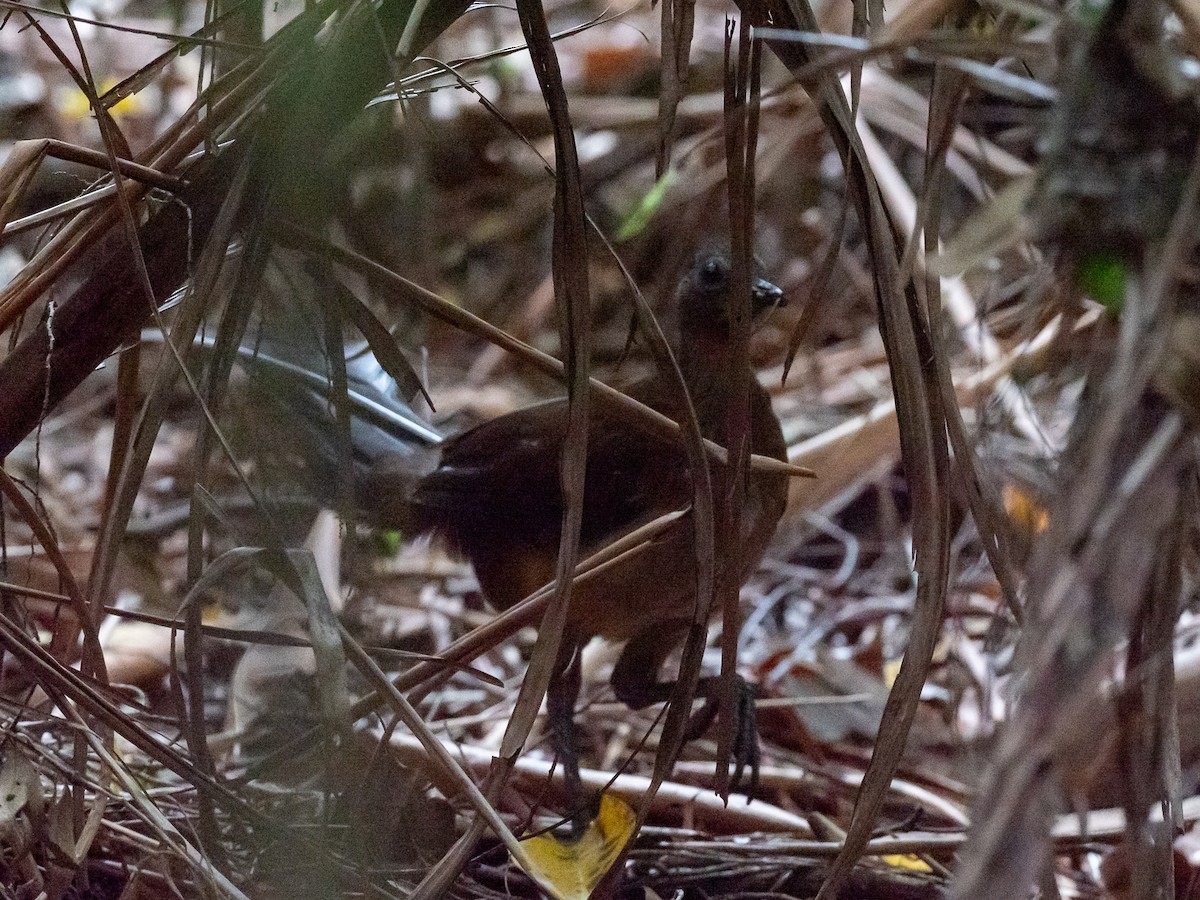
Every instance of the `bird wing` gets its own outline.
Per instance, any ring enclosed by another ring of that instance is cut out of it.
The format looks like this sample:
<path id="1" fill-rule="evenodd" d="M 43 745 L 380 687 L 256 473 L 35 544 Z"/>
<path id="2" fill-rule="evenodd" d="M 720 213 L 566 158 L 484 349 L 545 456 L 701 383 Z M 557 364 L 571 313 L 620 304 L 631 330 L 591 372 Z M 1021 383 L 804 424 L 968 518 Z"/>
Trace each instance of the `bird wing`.
<path id="1" fill-rule="evenodd" d="M 485 423 L 445 443 L 439 468 L 424 478 L 413 499 L 424 524 L 468 545 L 472 534 L 483 531 L 549 548 L 556 548 L 565 505 L 560 482 L 560 459 L 567 427 L 567 403 L 559 399 L 517 411 Z M 599 408 L 593 407 L 589 427 L 582 537 L 585 546 L 608 539 L 647 518 L 686 504 L 690 482 L 683 454 L 676 444 L 642 433 Z M 632 387 L 631 395 L 662 408 L 661 392 L 651 380 Z"/>

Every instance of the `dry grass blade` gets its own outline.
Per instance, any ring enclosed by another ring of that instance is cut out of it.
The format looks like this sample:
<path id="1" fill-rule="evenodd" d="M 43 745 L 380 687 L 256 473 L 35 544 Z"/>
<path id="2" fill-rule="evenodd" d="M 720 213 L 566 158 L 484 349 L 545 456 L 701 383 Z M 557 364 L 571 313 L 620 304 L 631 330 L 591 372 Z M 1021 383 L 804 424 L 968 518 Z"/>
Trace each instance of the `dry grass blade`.
<path id="1" fill-rule="evenodd" d="M 176 204 L 159 211 L 146 225 L 144 245 L 154 266 L 154 282 L 164 298 L 187 278 L 187 267 L 172 254 L 186 255 L 187 237 L 204 244 L 215 210 L 220 207 L 229 173 L 235 170 L 242 151 L 236 149 L 224 157 L 229 168 L 202 163 L 185 166 L 189 178 L 196 180 L 189 190 L 180 190 L 180 200 L 191 213 L 184 228 L 178 223 L 184 208 Z M 213 85 L 145 150 L 140 161 L 160 172 L 182 166 L 199 142 L 212 138 L 213 131 L 227 125 L 230 118 L 240 113 L 241 106 L 263 89 L 281 54 L 268 52 L 263 63 L 244 63 Z M 51 238 L 0 293 L 0 329 L 7 329 L 52 284 L 88 254 L 105 248 L 104 239 L 117 220 L 118 210 L 107 204 L 77 215 Z M 104 268 L 109 279 L 98 285 L 90 278 L 64 304 L 64 310 L 77 306 L 85 320 L 93 308 L 106 310 L 98 319 L 113 319 L 117 340 L 104 331 L 92 338 L 101 345 L 95 363 L 124 343 L 124 336 L 144 319 L 146 311 L 140 303 L 129 302 L 125 283 L 132 278 L 109 264 Z M 41 394 L 36 390 L 14 380 L 19 389 L 10 394 L 14 408 L 26 408 L 31 402 L 21 391 Z M 45 356 L 45 349 L 27 340 L 21 346 L 31 359 Z M 135 182 L 127 202 L 141 200 L 145 190 Z M 63 335 L 79 341 L 72 328 L 64 327 Z M 11 428 L 32 427 L 17 419 Z M 55 404 L 61 397 L 58 389 L 50 395 Z M 275 49 L 289 45 L 281 39 Z M 79 381 L 66 381 L 67 389 Z M 127 256 L 118 256 L 124 265 Z"/>
<path id="2" fill-rule="evenodd" d="M 1012 539 L 996 485 L 981 471 L 976 452 L 967 435 L 944 348 L 936 336 L 944 334 L 941 279 L 927 268 L 925 281 L 931 333 L 936 338 L 930 344 L 936 355 L 933 362 L 945 412 L 947 432 L 953 448 L 958 479 L 983 539 L 984 548 L 1002 589 L 1008 607 L 1018 624 L 1024 619 L 1018 589 L 1018 574 L 1011 553 Z M 941 231 L 941 194 L 945 163 L 967 86 L 961 74 L 938 69 L 930 105 L 930 123 L 924 192 L 917 221 L 922 223 L 919 230 L 925 242 L 924 253 L 930 253 L 929 245 Z M 918 229 L 913 229 L 910 246 L 915 256 Z M 1005 376 L 1000 382 L 1003 387 L 1015 388 Z"/>
<path id="3" fill-rule="evenodd" d="M 47 157 L 106 169 L 110 161 L 105 153 L 53 139 L 36 139 L 16 142 L 0 168 L 0 196 L 5 197 L 0 209 L 0 234 L 6 237 L 40 225 L 71 213 L 80 208 L 112 196 L 117 190 L 115 185 L 97 189 L 63 204 L 56 209 L 46 210 L 11 221 L 11 212 L 23 200 L 27 187 Z M 182 183 L 178 178 L 166 175 L 153 168 L 125 159 L 117 159 L 117 166 L 123 175 L 136 181 L 172 192 L 181 188 Z"/>
<path id="4" fill-rule="evenodd" d="M 736 64 L 732 52 L 734 25 L 728 23 L 725 38 L 725 108 L 724 123 L 731 244 L 733 293 L 730 303 L 731 368 L 737 379 L 726 415 L 726 431 L 731 448 L 728 468 L 731 473 L 722 502 L 727 531 L 718 554 L 718 596 L 713 599 L 720 602 L 723 621 L 716 792 L 726 799 L 730 788 L 730 764 L 739 728 L 736 689 L 741 583 L 738 538 L 741 534 L 749 470 L 750 425 L 749 390 L 752 377 L 749 352 L 751 329 L 751 268 L 754 249 L 755 167 L 761 94 L 760 43 L 752 40 L 750 25 L 739 22 Z M 755 793 L 758 761 L 751 758 L 751 794 Z M 693 659 L 697 675 L 702 647 L 695 647 Z M 747 760 L 739 759 L 737 777 Z"/>
<path id="5" fill-rule="evenodd" d="M 695 0 L 664 0 L 661 7 L 661 83 L 659 96 L 658 141 L 655 162 L 655 178 L 661 178 L 670 166 L 678 106 L 686 91 L 688 66 L 695 19 Z"/>
<path id="6" fill-rule="evenodd" d="M 399 348 L 395 339 L 375 314 L 340 281 L 331 277 L 325 280 L 332 298 L 342 313 L 354 324 L 368 344 L 383 369 L 396 383 L 405 398 L 411 400 L 419 393 L 433 410 L 433 403 L 420 378 Z"/>
<path id="7" fill-rule="evenodd" d="M 4 198 L 0 208 L 0 225 L 6 231 L 13 212 L 17 208 L 33 179 L 46 151 L 46 141 L 20 141 L 13 146 L 0 169 L 0 195 Z"/>
<path id="8" fill-rule="evenodd" d="M 145 402 L 109 506 L 105 512 L 104 526 L 99 537 L 89 580 L 90 596 L 101 602 L 105 598 L 116 562 L 119 540 L 131 513 L 138 488 L 165 413 L 166 397 L 176 378 L 183 374 L 183 367 L 175 360 L 164 357 Z M 207 246 L 200 259 L 191 289 L 185 297 L 171 333 L 179 348 L 188 346 L 194 338 L 210 295 L 226 264 L 223 239 L 230 238 L 241 200 L 246 177 L 244 170 L 237 176 L 213 227 L 214 241 Z"/>
<path id="9" fill-rule="evenodd" d="M 880 322 L 896 401 L 904 467 L 914 505 L 914 547 L 918 580 L 916 610 L 903 663 L 888 698 L 872 759 L 857 800 L 844 851 L 837 859 L 819 895 L 822 900 L 838 896 L 862 848 L 869 839 L 888 784 L 903 750 L 939 631 L 948 575 L 949 525 L 945 488 L 949 464 L 940 394 L 933 372 L 926 371 L 925 362 L 930 359 L 928 326 L 910 281 L 898 292 L 900 266 L 896 240 L 845 96 L 837 80 L 826 74 L 816 92 L 824 122 L 843 157 L 851 197 L 866 233 Z M 805 0 L 790 0 L 752 11 L 757 24 L 785 25 L 804 32 L 819 32 L 815 15 Z M 810 63 L 812 58 L 803 43 L 767 42 L 793 73 Z"/>
<path id="10" fill-rule="evenodd" d="M 586 227 L 578 159 L 559 62 L 540 3 L 518 2 L 518 11 L 528 48 L 552 120 L 555 146 L 555 188 L 552 263 L 568 397 L 568 422 L 562 450 L 561 471 L 562 492 L 566 501 L 560 541 L 555 595 L 539 630 L 538 638 L 500 754 L 511 759 L 524 743 L 551 678 L 555 674 L 570 597 L 571 576 L 578 557 L 588 439 L 590 397 L 590 294 L 587 269 Z"/>
<path id="11" fill-rule="evenodd" d="M 867 412 L 848 419 L 817 435 L 790 448 L 789 457 L 795 462 L 820 472 L 822 478 L 811 481 L 793 481 L 788 508 L 795 510 L 819 508 L 852 485 L 867 471 L 894 458 L 899 451 L 899 431 L 897 426 L 895 400 L 886 400 L 877 404 Z M 1059 336 L 1061 320 L 1056 318 L 1031 339 L 1023 342 L 986 368 L 957 376 L 953 388 L 960 407 L 970 407 L 989 394 L 1001 378 L 1022 364 L 1031 364 L 1045 354 Z"/>
<path id="12" fill-rule="evenodd" d="M 870 128 L 864 125 L 860 129 L 862 142 L 878 179 L 889 211 L 901 230 L 908 234 L 901 267 L 902 282 L 911 279 L 913 271 L 924 274 L 927 284 L 933 284 L 934 275 L 926 261 L 927 255 L 938 252 L 936 240 L 922 253 L 917 253 L 918 239 L 923 234 L 935 234 L 927 230 L 929 183 L 919 204 L 888 154 Z M 937 316 L 940 322 L 945 317 L 940 310 L 945 309 L 964 343 L 982 364 L 988 365 L 998 357 L 1000 349 L 982 316 L 979 305 L 961 277 L 943 276 L 936 281 L 941 302 Z M 1022 436 L 1035 445 L 1044 444 L 1045 429 L 1030 409 L 1031 404 L 1012 380 L 1005 377 L 997 388 L 999 398 Z M 944 123 L 948 131 L 939 131 L 931 118 L 928 134 L 929 145 L 943 161 L 939 166 L 944 168 L 952 137 L 952 123 Z M 1006 223 L 1005 243 L 1016 243 L 1020 231 L 1018 221 L 1009 218 Z M 962 90 L 966 91 L 966 83 L 959 74 L 939 67 L 939 87 L 953 77 L 959 79 Z M 871 83 L 878 83 L 880 79 L 872 78 Z M 944 334 L 939 328 L 935 333 Z"/>
<path id="13" fill-rule="evenodd" d="M 1149 436 L 1132 459 L 1123 452 L 1109 458 L 1118 480 L 1131 474 L 1135 479 L 1104 499 L 1086 505 L 1099 526 L 1080 537 L 1078 557 L 1063 546 L 1059 528 L 1045 534 L 1029 587 L 1046 601 L 1020 659 L 1032 675 L 1024 705 L 1006 727 L 979 799 L 989 814 L 978 817 L 960 867 L 955 897 L 1007 898 L 1016 885 L 1026 886 L 1031 873 L 1041 871 L 1049 848 L 1046 840 L 1056 804 L 1056 790 L 1048 778 L 1057 768 L 1066 773 L 1082 771 L 1081 761 L 1093 757 L 1096 745 L 1087 724 L 1094 720 L 1100 674 L 1110 665 L 1114 642 L 1128 629 L 1139 606 L 1154 596 L 1146 580 L 1155 576 L 1158 560 L 1132 557 L 1134 547 L 1161 546 L 1176 523 L 1180 478 L 1194 463 L 1179 421 L 1168 419 L 1139 433 Z M 1146 835 L 1143 823 L 1148 810 L 1144 801 L 1127 816 L 1133 831 Z M 1052 522 L 1074 517 L 1064 507 L 1052 509 Z M 1102 609 L 1110 627 L 1093 628 L 1098 608 Z M 1147 865 L 1145 873 L 1160 883 L 1163 870 Z M 1092 493 L 1078 483 L 1070 497 Z M 1073 660 L 1069 668 L 1061 661 L 1068 652 Z"/>
<path id="14" fill-rule="evenodd" d="M 83 670 L 103 683 L 107 681 L 103 655 L 96 628 L 97 617 L 83 593 L 62 553 L 55 535 L 8 473 L 0 468 L 0 492 L 30 528 L 54 565 L 61 583 L 66 589 L 75 614 L 75 621 L 61 624 L 56 630 L 50 649 L 55 658 L 64 661 L 71 657 L 80 629 L 84 636 Z"/>
<path id="15" fill-rule="evenodd" d="M 305 603 L 316 664 L 316 685 L 319 709 L 324 726 L 331 736 L 344 735 L 350 726 L 350 691 L 347 679 L 345 640 L 347 635 L 333 612 L 311 550 L 292 550 L 282 557 L 273 557 L 279 564 L 274 573 Z M 356 645 L 355 652 L 365 656 L 365 652 Z"/>
<path id="16" fill-rule="evenodd" d="M 231 9 L 215 16 L 201 27 L 187 36 L 163 35 L 164 39 L 172 40 L 174 45 L 141 68 L 106 91 L 98 98 L 102 106 L 109 108 L 153 84 L 171 62 L 198 46 L 259 53 L 260 46 L 243 45 L 209 36 L 223 32 L 227 24 L 237 16 L 237 10 Z"/>
<path id="17" fill-rule="evenodd" d="M 569 414 L 561 464 L 562 493 L 567 499 L 560 542 L 557 588 L 539 632 L 539 636 L 513 717 L 511 741 L 507 734 L 501 752 L 508 757 L 523 743 L 550 678 L 561 641 L 570 594 L 570 578 L 578 557 L 590 403 L 590 301 L 587 268 L 586 230 L 578 160 L 558 61 L 541 5 L 526 1 L 518 5 L 523 30 L 554 127 L 556 184 L 554 214 L 553 273 L 563 347 Z"/>
<path id="18" fill-rule="evenodd" d="M 344 727 L 337 719 L 336 708 L 347 703 L 343 670 L 334 671 L 330 658 L 337 655 L 341 645 L 331 646 L 329 617 L 321 614 L 322 603 L 328 604 L 318 582 L 319 597 L 315 596 L 308 577 L 286 563 L 279 536 L 214 414 L 223 404 L 233 363 L 252 312 L 254 296 L 267 260 L 267 243 L 259 229 L 250 227 L 244 251 L 236 266 L 236 279 L 221 311 L 212 355 L 199 387 L 184 362 L 178 347 L 167 339 L 166 345 L 205 419 L 195 451 L 195 467 L 188 530 L 187 578 L 190 584 L 202 579 L 205 568 L 205 505 L 215 447 L 220 447 L 238 474 L 240 482 L 268 525 L 265 538 L 277 553 L 266 558 L 281 561 L 277 577 L 289 584 L 309 609 L 319 673 L 326 679 L 318 690 L 325 724 L 336 733 Z M 205 670 L 201 633 L 201 607 L 194 603 L 184 611 L 186 626 L 186 731 L 189 747 L 198 768 L 211 775 L 216 771 L 207 740 L 203 711 Z M 215 807 L 210 797 L 200 792 L 200 833 L 205 849 L 221 858 L 222 852 Z M 237 203 L 251 184 L 253 163 L 249 161 L 236 177 L 225 208 L 239 211 L 238 219 L 247 216 Z M 207 291 L 193 298 L 196 310 L 211 308 L 214 298 Z M 220 258 L 221 243 L 211 240 L 206 250 Z M 188 338 L 194 337 L 194 327 L 187 327 Z M 222 268 L 219 261 L 209 271 Z M 186 326 L 197 320 L 183 319 Z"/>

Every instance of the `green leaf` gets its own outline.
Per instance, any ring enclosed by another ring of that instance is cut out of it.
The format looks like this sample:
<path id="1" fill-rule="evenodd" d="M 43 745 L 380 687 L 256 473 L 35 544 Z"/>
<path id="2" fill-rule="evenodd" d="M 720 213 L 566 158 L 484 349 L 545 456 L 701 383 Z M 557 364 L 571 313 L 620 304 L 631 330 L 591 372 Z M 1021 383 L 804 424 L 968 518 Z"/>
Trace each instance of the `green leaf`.
<path id="1" fill-rule="evenodd" d="M 375 539 L 379 555 L 389 557 L 395 556 L 399 550 L 403 539 L 401 532 L 393 530 L 375 532 Z"/>
<path id="2" fill-rule="evenodd" d="M 1118 255 L 1102 251 L 1085 255 L 1079 262 L 1076 272 L 1076 284 L 1087 295 L 1107 308 L 1110 312 L 1119 313 L 1122 309 L 1125 297 L 1128 268 L 1126 261 Z"/>
<path id="3" fill-rule="evenodd" d="M 643 231 L 661 206 L 667 192 L 677 179 L 676 171 L 670 168 L 651 188 L 632 212 L 626 217 L 617 230 L 616 239 L 619 242 L 630 239 Z"/>

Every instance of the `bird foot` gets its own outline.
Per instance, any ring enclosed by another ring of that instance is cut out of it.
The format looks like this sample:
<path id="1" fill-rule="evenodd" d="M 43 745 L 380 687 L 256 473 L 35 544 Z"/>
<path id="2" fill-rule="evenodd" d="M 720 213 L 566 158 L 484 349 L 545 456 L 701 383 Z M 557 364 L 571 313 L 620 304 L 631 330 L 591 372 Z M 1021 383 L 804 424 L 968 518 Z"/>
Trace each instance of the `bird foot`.
<path id="1" fill-rule="evenodd" d="M 735 675 L 734 740 L 731 757 L 735 767 L 730 787 L 736 791 L 742 786 L 744 776 L 749 769 L 749 779 L 745 792 L 750 800 L 757 796 L 761 758 L 761 751 L 758 736 L 755 702 L 757 694 L 756 689 L 739 675 Z M 719 679 L 702 679 L 701 687 L 706 697 L 705 705 L 690 718 L 684 741 L 689 741 L 702 735 L 714 722 L 718 712 L 719 702 L 717 694 Z"/>
<path id="2" fill-rule="evenodd" d="M 601 794 L 584 794 L 571 798 L 571 811 L 568 816 L 563 822 L 553 829 L 553 833 L 559 840 L 569 843 L 582 839 L 597 818 L 600 812 Z"/>

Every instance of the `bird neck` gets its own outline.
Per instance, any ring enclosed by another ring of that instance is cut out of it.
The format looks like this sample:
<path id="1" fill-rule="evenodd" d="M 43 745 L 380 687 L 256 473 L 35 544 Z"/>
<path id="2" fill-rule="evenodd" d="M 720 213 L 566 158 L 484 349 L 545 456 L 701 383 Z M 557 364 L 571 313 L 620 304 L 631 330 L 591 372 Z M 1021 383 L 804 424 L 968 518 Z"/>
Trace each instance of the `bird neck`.
<path id="1" fill-rule="evenodd" d="M 690 392 L 706 438 L 717 439 L 717 432 L 724 432 L 725 413 L 733 391 L 745 382 L 743 378 L 744 372 L 735 371 L 736 362 L 728 332 L 723 330 L 690 329 L 682 337 L 678 358 L 682 374 Z"/>

